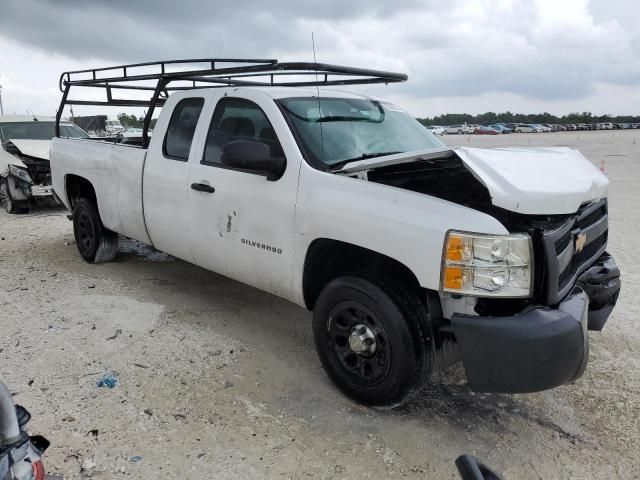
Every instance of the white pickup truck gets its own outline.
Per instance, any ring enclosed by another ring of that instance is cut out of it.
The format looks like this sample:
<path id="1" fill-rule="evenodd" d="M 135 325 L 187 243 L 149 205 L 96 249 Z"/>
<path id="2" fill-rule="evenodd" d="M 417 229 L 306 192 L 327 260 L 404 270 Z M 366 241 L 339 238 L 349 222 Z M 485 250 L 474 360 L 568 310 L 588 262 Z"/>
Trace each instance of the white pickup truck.
<path id="1" fill-rule="evenodd" d="M 607 249 L 607 178 L 578 152 L 568 148 L 527 148 L 483 149 L 446 147 L 405 111 L 393 104 L 352 93 L 305 87 L 332 84 L 324 75 L 343 71 L 337 66 L 304 64 L 321 79 L 317 83 L 285 81 L 286 87 L 247 81 L 242 69 L 220 81 L 221 72 L 200 73 L 197 79 L 214 81 L 213 88 L 167 89 L 167 76 L 162 74 L 153 98 L 165 90 L 164 105 L 148 147 L 113 144 L 89 139 L 53 138 L 51 149 L 54 190 L 72 213 L 78 252 L 87 262 L 107 262 L 116 256 L 119 235 L 131 237 L 177 257 L 284 298 L 313 311 L 313 331 L 318 354 L 328 375 L 345 394 L 368 405 L 393 406 L 404 402 L 424 386 L 432 373 L 462 359 L 471 388 L 485 392 L 534 392 L 573 382 L 582 375 L 588 359 L 588 329 L 601 330 L 616 302 L 620 287 L 619 271 Z M 62 111 L 71 87 L 87 85 L 65 76 Z M 282 73 L 288 64 L 272 63 L 271 70 Z M 339 81 L 354 71 L 346 68 Z"/>

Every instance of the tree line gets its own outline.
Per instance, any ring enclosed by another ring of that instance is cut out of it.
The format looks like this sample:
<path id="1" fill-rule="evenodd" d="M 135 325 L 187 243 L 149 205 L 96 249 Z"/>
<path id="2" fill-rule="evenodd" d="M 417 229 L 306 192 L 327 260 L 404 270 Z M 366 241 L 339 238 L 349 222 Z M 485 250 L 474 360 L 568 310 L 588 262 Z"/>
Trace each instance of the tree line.
<path id="1" fill-rule="evenodd" d="M 142 128 L 144 123 L 144 116 L 138 117 L 132 114 L 122 113 L 116 115 L 121 124 L 126 128 Z M 151 119 L 150 127 L 152 130 L 155 126 L 157 119 Z"/>
<path id="2" fill-rule="evenodd" d="M 568 124 L 585 123 L 587 124 L 609 122 L 616 123 L 640 123 L 640 116 L 628 116 L 595 115 L 590 112 L 575 112 L 559 117 L 546 112 L 539 114 L 528 114 L 512 113 L 508 111 L 503 113 L 488 112 L 476 115 L 466 114 L 445 114 L 432 117 L 422 118 L 418 118 L 419 122 L 426 126 L 437 125 L 442 125 L 446 126 L 466 123 L 486 125 L 498 123 L 524 123 L 529 124 L 533 123 L 540 124 L 546 123 L 553 124 Z"/>
<path id="3" fill-rule="evenodd" d="M 559 117 L 546 112 L 539 114 L 521 114 L 508 112 L 501 113 L 489 112 L 477 115 L 464 114 L 445 114 L 432 117 L 418 118 L 419 122 L 426 126 L 437 125 L 453 125 L 465 123 L 487 125 L 498 123 L 535 123 L 540 124 L 547 123 L 552 124 L 601 123 L 605 122 L 620 123 L 640 123 L 640 116 L 628 116 L 595 115 L 590 112 L 572 113 Z M 117 116 L 124 128 L 142 128 L 144 121 L 144 116 L 138 117 L 132 114 L 122 113 Z M 150 129 L 155 127 L 156 119 L 151 119 Z"/>

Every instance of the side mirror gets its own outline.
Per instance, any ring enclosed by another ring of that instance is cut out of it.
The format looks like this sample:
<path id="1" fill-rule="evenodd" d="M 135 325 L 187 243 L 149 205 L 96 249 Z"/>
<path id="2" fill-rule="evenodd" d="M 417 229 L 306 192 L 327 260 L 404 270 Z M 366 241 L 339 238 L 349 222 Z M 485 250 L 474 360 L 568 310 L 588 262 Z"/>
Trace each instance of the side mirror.
<path id="1" fill-rule="evenodd" d="M 502 480 L 500 476 L 485 465 L 472 455 L 465 454 L 458 457 L 455 462 L 457 468 L 461 478 L 464 480 Z"/>
<path id="2" fill-rule="evenodd" d="M 221 157 L 221 163 L 227 166 L 266 176 L 269 181 L 277 180 L 283 173 L 286 162 L 285 157 L 273 157 L 269 146 L 261 142 L 250 140 L 236 140 L 227 143 L 223 149 Z"/>

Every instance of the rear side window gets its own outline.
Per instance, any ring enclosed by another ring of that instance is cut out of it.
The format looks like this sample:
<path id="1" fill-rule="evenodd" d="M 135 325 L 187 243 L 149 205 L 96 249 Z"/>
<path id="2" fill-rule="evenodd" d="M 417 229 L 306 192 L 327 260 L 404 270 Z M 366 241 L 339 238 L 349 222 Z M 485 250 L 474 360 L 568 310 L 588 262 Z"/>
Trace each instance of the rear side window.
<path id="1" fill-rule="evenodd" d="M 204 102 L 204 98 L 188 98 L 180 101 L 175 107 L 171 117 L 165 138 L 163 148 L 163 152 L 166 157 L 176 160 L 183 161 L 187 161 L 196 127 Z"/>
<path id="2" fill-rule="evenodd" d="M 206 140 L 204 155 L 201 163 L 220 166 L 222 151 L 226 144 L 235 140 L 251 140 L 260 142 L 269 146 L 273 157 L 283 157 L 284 154 L 274 130 L 262 109 L 256 104 L 248 100 L 233 98 L 223 98 L 218 103 L 214 112 Z"/>

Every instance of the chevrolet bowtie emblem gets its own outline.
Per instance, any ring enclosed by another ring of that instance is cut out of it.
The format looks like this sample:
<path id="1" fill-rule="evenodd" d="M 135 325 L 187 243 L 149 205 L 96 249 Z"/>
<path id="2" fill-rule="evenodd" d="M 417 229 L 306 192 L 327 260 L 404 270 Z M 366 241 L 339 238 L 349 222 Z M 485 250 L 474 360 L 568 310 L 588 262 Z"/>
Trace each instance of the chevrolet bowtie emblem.
<path id="1" fill-rule="evenodd" d="M 582 251 L 583 250 L 586 243 L 587 238 L 586 234 L 582 233 L 579 234 L 575 236 L 575 252 L 578 253 Z"/>

